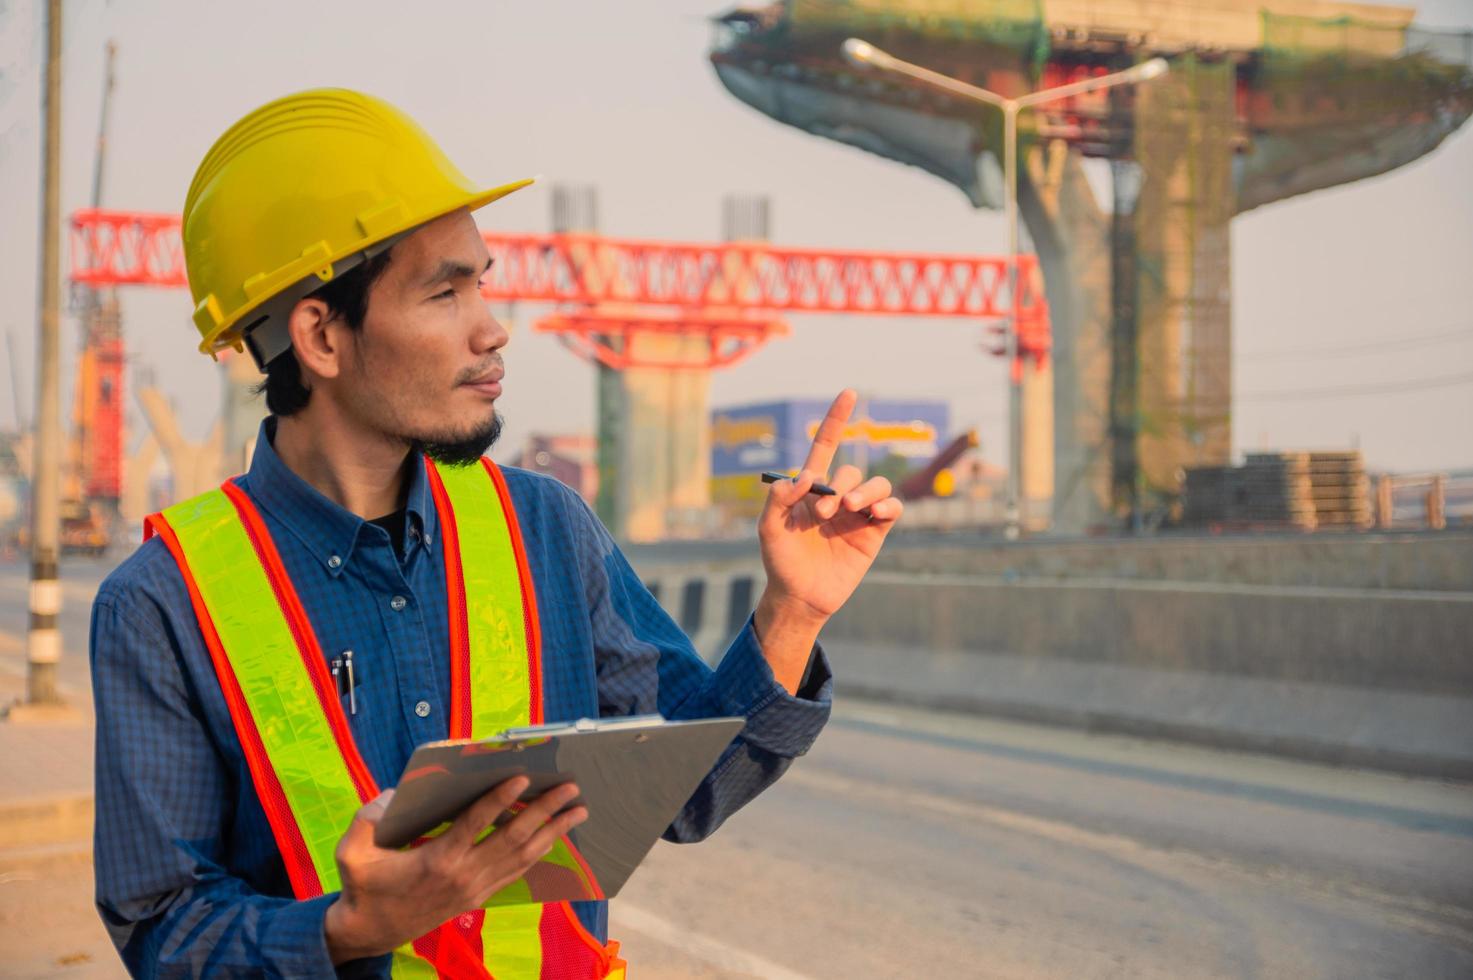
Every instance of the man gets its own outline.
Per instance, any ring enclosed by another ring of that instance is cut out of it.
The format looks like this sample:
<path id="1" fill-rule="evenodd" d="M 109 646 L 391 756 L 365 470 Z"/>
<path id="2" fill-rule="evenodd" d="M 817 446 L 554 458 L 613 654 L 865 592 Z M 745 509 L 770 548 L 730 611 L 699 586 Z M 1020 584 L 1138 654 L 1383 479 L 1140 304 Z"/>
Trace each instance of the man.
<path id="1" fill-rule="evenodd" d="M 507 333 L 490 315 L 477 285 L 491 261 L 469 212 L 529 182 L 482 191 L 469 183 L 411 120 L 386 103 L 351 91 L 321 90 L 284 98 L 246 116 L 217 141 L 199 168 L 184 207 L 183 242 L 204 352 L 247 348 L 264 368 L 268 411 L 247 474 L 149 519 L 150 539 L 103 583 L 94 605 L 91 648 L 97 719 L 97 905 L 128 968 L 140 976 L 208 974 L 601 977 L 622 975 L 602 901 L 531 907 L 506 898 L 535 863 L 567 854 L 566 833 L 588 816 L 582 807 L 559 813 L 577 787 L 551 790 L 484 836 L 526 786 L 511 779 L 471 806 L 445 833 L 405 852 L 376 848 L 371 832 L 413 747 L 430 740 L 488 734 L 500 726 L 657 711 L 672 719 L 742 714 L 748 722 L 667 831 L 668 840 L 698 841 L 779 776 L 813 741 L 829 714 L 830 670 L 816 643 L 818 631 L 854 590 L 902 509 L 886 481 L 843 466 L 832 476 L 836 497 L 807 496 L 829 465 L 855 398 L 843 392 L 821 426 L 802 474 L 772 487 L 758 529 L 768 581 L 754 615 L 713 672 L 654 601 L 583 501 L 556 481 L 481 460 L 498 435 Z"/>

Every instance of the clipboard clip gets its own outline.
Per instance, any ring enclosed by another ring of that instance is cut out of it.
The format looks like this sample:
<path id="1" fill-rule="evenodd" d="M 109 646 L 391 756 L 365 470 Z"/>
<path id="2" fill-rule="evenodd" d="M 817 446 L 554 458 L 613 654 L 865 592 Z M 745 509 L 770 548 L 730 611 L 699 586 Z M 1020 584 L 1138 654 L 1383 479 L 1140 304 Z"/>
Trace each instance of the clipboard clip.
<path id="1" fill-rule="evenodd" d="M 600 719 L 581 718 L 571 722 L 563 722 L 547 725 L 510 728 L 499 733 L 498 738 L 509 740 L 532 738 L 543 738 L 579 734 L 588 734 L 651 727 L 666 723 L 666 719 L 660 713 Z"/>

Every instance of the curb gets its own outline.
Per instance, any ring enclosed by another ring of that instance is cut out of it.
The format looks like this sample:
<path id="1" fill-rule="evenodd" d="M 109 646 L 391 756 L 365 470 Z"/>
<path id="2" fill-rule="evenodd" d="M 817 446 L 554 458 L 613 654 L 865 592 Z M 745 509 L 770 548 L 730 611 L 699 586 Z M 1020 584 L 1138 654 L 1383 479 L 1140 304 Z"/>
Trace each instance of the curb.
<path id="1" fill-rule="evenodd" d="M 964 693 L 903 692 L 872 683 L 835 678 L 836 695 L 878 702 L 982 716 L 1089 732 L 1165 740 L 1227 751 L 1246 752 L 1331 766 L 1368 769 L 1415 777 L 1473 782 L 1473 761 L 1455 757 L 1430 757 L 1368 747 L 1273 736 L 1260 736 L 1210 727 L 1148 719 L 1117 713 L 997 699 Z"/>
<path id="2" fill-rule="evenodd" d="M 19 847 L 0 848 L 0 887 L 9 884 L 31 880 L 53 873 L 91 864 L 93 852 L 90 839 L 83 841 L 77 841 Z"/>
<path id="3" fill-rule="evenodd" d="M 5 860 L 4 856 L 14 851 L 39 846 L 70 844 L 85 841 L 90 849 L 94 817 L 94 801 L 91 794 L 77 796 L 46 798 L 0 803 L 0 840 L 5 847 L 0 853 L 0 863 Z"/>

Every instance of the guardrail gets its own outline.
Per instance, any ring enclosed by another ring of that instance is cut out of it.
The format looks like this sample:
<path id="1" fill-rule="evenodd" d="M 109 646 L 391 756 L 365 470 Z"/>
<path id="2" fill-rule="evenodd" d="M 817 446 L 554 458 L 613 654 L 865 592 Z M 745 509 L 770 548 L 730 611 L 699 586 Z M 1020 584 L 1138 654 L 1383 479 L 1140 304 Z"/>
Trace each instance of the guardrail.
<path id="1" fill-rule="evenodd" d="M 1381 475 L 1376 482 L 1376 519 L 1378 528 L 1425 528 L 1441 531 L 1450 524 L 1473 524 L 1473 476 L 1453 476 L 1446 473 Z"/>

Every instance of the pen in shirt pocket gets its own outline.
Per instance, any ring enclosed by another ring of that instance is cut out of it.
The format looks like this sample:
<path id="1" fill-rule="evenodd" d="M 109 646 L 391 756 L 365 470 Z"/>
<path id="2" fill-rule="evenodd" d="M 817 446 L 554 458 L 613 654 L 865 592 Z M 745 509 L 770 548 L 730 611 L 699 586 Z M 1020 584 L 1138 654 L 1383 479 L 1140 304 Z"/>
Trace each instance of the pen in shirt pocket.
<path id="1" fill-rule="evenodd" d="M 340 698 L 344 695 L 348 696 L 350 714 L 356 715 L 356 688 L 360 682 L 354 668 L 354 652 L 350 649 L 331 659 L 329 663 L 331 672 L 334 678 L 338 694 Z"/>

